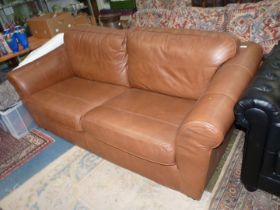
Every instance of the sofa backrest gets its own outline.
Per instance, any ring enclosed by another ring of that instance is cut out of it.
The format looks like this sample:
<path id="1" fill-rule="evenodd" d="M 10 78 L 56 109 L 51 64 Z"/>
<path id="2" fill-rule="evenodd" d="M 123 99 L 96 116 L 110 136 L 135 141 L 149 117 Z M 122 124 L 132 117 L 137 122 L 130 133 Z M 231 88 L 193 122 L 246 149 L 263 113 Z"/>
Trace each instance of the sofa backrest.
<path id="1" fill-rule="evenodd" d="M 225 33 L 184 30 L 158 29 L 144 29 L 136 28 L 128 32 L 128 74 L 129 82 L 132 87 L 140 88 L 175 96 L 193 99 L 197 99 L 203 94 L 216 71 L 222 64 L 235 55 L 239 47 L 239 41 L 233 37 Z"/>
<path id="2" fill-rule="evenodd" d="M 64 36 L 65 47 L 75 74 L 80 77 L 92 80 L 110 83 L 119 85 L 128 86 L 127 71 L 127 62 L 126 37 L 126 32 L 127 31 L 101 27 L 81 27 L 77 28 L 74 28 L 66 32 Z"/>

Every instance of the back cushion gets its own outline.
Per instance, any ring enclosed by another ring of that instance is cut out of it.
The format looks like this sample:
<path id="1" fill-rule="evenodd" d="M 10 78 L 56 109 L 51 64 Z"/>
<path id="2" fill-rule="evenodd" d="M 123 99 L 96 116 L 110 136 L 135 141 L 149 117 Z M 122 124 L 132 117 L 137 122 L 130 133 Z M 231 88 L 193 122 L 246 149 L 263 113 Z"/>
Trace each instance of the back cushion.
<path id="1" fill-rule="evenodd" d="M 128 52 L 129 56 L 128 61 L 128 73 L 129 81 L 131 86 L 180 97 L 193 99 L 197 99 L 203 94 L 216 70 L 226 61 L 235 55 L 238 49 L 239 41 L 231 36 L 225 33 L 184 30 L 156 29 L 142 29 L 138 28 L 133 30 L 129 31 L 128 38 Z"/>
<path id="2" fill-rule="evenodd" d="M 126 39 L 126 31 L 100 27 L 83 27 L 71 29 L 64 34 L 64 40 L 66 48 L 74 73 L 78 76 L 86 79 L 110 83 L 120 85 L 128 86 L 127 71 L 127 62 Z"/>

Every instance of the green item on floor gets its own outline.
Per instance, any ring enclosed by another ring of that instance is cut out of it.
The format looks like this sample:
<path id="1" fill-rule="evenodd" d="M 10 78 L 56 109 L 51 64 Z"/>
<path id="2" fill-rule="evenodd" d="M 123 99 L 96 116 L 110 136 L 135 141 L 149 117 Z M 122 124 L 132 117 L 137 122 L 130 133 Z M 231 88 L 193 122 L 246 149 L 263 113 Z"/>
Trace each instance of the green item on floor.
<path id="1" fill-rule="evenodd" d="M 121 0 L 123 1 L 110 0 L 110 5 L 111 9 L 132 9 L 136 8 L 136 5 L 135 0 Z"/>

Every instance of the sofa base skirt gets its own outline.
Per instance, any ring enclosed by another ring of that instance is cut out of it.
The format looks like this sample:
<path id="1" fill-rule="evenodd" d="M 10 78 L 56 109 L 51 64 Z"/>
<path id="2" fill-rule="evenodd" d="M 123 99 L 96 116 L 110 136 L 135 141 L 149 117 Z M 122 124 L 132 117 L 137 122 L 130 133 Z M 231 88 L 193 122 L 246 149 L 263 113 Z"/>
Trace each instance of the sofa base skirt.
<path id="1" fill-rule="evenodd" d="M 86 132 L 85 137 L 87 148 L 89 150 L 105 159 L 148 178 L 160 184 L 181 192 L 195 199 L 201 199 L 201 194 L 197 196 L 197 189 L 188 187 L 187 184 L 182 182 L 182 175 L 177 165 L 164 165 L 148 161 L 135 156 L 121 150 L 117 148 L 107 144 L 95 138 Z M 224 153 L 229 141 L 232 134 L 232 128 L 227 134 L 225 139 L 221 145 L 212 151 L 211 156 L 210 163 L 208 171 L 208 178 L 206 182 L 207 184 L 211 177 L 219 161 Z"/>
<path id="2" fill-rule="evenodd" d="M 58 123 L 53 121 L 49 122 L 51 121 L 46 117 L 40 114 L 40 115 L 35 114 L 33 110 L 33 109 L 28 108 L 34 119 L 39 126 L 52 132 L 58 136 L 59 136 L 72 143 L 86 149 L 86 145 L 85 141 L 84 132 L 75 131 L 65 127 Z"/>
<path id="3" fill-rule="evenodd" d="M 34 118 L 39 126 L 48 130 L 59 136 L 64 138 L 77 145 L 107 160 L 127 169 L 139 174 L 152 180 L 160 184 L 170 188 L 178 191 L 194 199 L 199 200 L 202 194 L 199 189 L 203 186 L 197 186 L 197 189 L 195 188 L 188 187 L 188 184 L 184 183 L 179 168 L 175 165 L 164 165 L 148 161 L 132 155 L 119 149 L 114 147 L 94 138 L 91 134 L 83 132 L 75 131 L 69 129 L 55 122 L 50 123 L 47 119 L 40 116 L 35 116 Z M 229 132 L 223 143 L 217 148 L 212 150 L 210 162 L 208 170 L 208 180 L 210 179 L 212 174 L 216 167 L 221 157 L 224 153 L 226 147 L 228 143 L 231 132 Z"/>
<path id="4" fill-rule="evenodd" d="M 85 134 L 86 138 L 87 149 L 100 156 L 107 160 L 108 160 L 116 164 L 139 174 L 157 182 L 165 186 L 169 187 L 173 189 L 180 190 L 180 176 L 179 171 L 176 165 L 164 165 L 148 161 L 135 156 L 121 150 L 105 143 L 94 138 L 89 134 Z"/>

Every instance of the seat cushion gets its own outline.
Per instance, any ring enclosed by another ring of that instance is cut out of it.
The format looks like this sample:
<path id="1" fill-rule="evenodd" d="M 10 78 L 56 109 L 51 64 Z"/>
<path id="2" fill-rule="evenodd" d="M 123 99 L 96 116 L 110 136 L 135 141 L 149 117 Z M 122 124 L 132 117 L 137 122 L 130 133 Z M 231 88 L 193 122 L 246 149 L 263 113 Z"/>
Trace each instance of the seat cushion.
<path id="1" fill-rule="evenodd" d="M 195 101 L 178 98 L 136 89 L 129 89 L 122 94 L 107 102 L 86 114 L 82 121 L 82 126 L 86 133 L 89 133 L 89 138 L 93 137 L 103 142 L 137 157 L 153 162 L 166 165 L 175 165 L 175 139 L 177 130 L 184 118 L 194 105 Z"/>
<path id="2" fill-rule="evenodd" d="M 50 124 L 53 120 L 54 121 L 66 127 L 79 131 L 83 130 L 80 124 L 80 119 L 89 111 L 102 104 L 108 100 L 122 93 L 126 88 L 122 86 L 119 86 L 96 82 L 75 77 L 73 77 L 41 91 L 33 95 L 28 99 L 27 104 L 31 111 L 35 109 L 36 113 L 40 113 L 40 115 L 44 115 L 44 117 L 50 120 Z"/>

